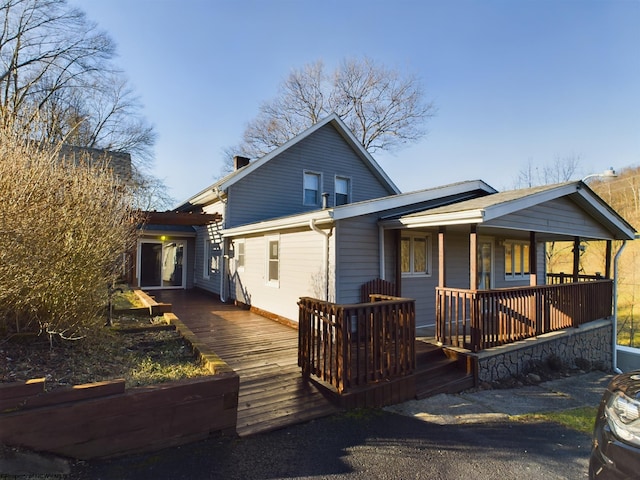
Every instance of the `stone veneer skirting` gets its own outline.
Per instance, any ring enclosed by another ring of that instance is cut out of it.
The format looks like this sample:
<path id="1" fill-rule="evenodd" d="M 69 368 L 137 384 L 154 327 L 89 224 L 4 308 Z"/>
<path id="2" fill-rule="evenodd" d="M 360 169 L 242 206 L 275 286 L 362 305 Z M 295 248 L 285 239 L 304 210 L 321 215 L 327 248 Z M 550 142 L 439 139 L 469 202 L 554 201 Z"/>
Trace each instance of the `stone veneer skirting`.
<path id="1" fill-rule="evenodd" d="M 477 381 L 482 382 L 491 382 L 510 377 L 525 375 L 530 372 L 536 363 L 560 360 L 566 366 L 583 368 L 588 367 L 602 369 L 606 371 L 610 370 L 612 366 L 612 322 L 609 318 L 587 323 L 577 328 L 569 328 L 506 345 L 487 349 L 477 354 L 472 354 L 477 360 Z"/>

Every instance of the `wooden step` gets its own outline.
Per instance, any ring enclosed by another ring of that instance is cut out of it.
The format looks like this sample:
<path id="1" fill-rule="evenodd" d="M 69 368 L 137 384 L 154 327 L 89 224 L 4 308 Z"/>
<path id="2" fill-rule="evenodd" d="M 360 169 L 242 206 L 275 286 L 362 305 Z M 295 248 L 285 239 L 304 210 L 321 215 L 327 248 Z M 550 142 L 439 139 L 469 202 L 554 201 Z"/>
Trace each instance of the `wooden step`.
<path id="1" fill-rule="evenodd" d="M 467 357 L 456 351 L 445 349 L 436 345 L 418 341 L 416 345 L 416 398 L 420 399 L 442 393 L 456 393 L 474 387 L 474 377 L 468 366 Z"/>

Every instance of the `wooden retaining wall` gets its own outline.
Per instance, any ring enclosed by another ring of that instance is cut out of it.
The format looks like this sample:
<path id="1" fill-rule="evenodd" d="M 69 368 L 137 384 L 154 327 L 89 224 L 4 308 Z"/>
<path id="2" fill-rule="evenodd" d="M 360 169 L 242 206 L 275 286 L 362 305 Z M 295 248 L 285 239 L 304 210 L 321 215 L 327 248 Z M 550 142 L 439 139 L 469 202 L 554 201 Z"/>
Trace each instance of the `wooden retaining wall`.
<path id="1" fill-rule="evenodd" d="M 43 378 L 23 382 L 0 384 L 0 444 L 15 446 L 81 459 L 103 458 L 162 449 L 203 439 L 213 433 L 236 435 L 239 383 L 239 376 L 229 366 L 197 339 L 175 315 L 166 313 L 167 318 L 191 345 L 196 355 L 213 375 L 126 389 L 124 379 L 81 385 L 45 392 Z"/>
<path id="2" fill-rule="evenodd" d="M 205 438 L 214 432 L 235 434 L 239 377 L 234 372 L 182 380 L 157 385 L 124 389 L 124 381 L 120 380 L 82 385 L 43 394 L 44 379 L 31 380 L 25 384 L 8 384 L 0 386 L 0 402 L 4 411 L 0 415 L 0 443 L 82 459 L 101 458 L 155 450 L 187 443 Z"/>

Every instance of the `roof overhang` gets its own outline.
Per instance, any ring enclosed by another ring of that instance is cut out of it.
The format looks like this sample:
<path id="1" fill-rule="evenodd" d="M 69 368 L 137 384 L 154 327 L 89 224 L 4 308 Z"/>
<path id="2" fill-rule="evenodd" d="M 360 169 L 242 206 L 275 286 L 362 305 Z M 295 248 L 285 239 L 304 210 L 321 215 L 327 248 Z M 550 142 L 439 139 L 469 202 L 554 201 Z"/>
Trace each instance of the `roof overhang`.
<path id="1" fill-rule="evenodd" d="M 386 228 L 430 228 L 443 226 L 473 224 L 491 226 L 491 222 L 510 214 L 562 197 L 566 197 L 575 203 L 591 217 L 611 233 L 611 237 L 603 239 L 631 240 L 635 238 L 635 229 L 583 182 L 569 182 L 562 184 L 537 189 L 534 193 L 518 196 L 518 191 L 506 192 L 472 200 L 462 202 L 445 207 L 432 209 L 381 222 Z M 571 235 L 571 231 L 547 230 L 538 226 L 532 230 L 553 235 Z M 529 189 L 522 189 L 526 193 Z"/>
<path id="2" fill-rule="evenodd" d="M 248 224 L 226 229 L 222 232 L 222 236 L 225 238 L 268 233 L 306 227 L 310 227 L 310 222 L 317 226 L 332 225 L 334 221 L 332 214 L 333 210 L 326 210 L 316 211 L 304 214 L 284 217 Z"/>

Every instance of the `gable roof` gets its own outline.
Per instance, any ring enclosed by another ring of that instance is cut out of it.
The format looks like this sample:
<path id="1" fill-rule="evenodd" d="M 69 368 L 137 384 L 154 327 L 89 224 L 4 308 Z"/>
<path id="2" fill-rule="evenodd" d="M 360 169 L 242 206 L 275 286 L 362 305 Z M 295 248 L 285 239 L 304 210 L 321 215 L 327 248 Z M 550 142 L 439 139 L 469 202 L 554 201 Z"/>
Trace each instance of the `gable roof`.
<path id="1" fill-rule="evenodd" d="M 177 207 L 179 211 L 197 205 L 204 205 L 218 199 L 220 194 L 234 184 L 252 173 L 271 160 L 325 126 L 331 124 L 378 179 L 392 193 L 397 194 L 402 193 L 371 155 L 354 136 L 337 114 L 333 113 L 264 156 L 229 174 L 190 198 Z"/>
<path id="2" fill-rule="evenodd" d="M 566 196 L 613 234 L 615 239 L 623 239 L 630 240 L 635 238 L 635 229 L 582 181 L 578 181 L 507 191 L 469 200 L 454 204 L 403 216 L 397 220 L 403 225 L 409 227 L 429 227 L 462 224 L 482 224 L 506 215 Z"/>

